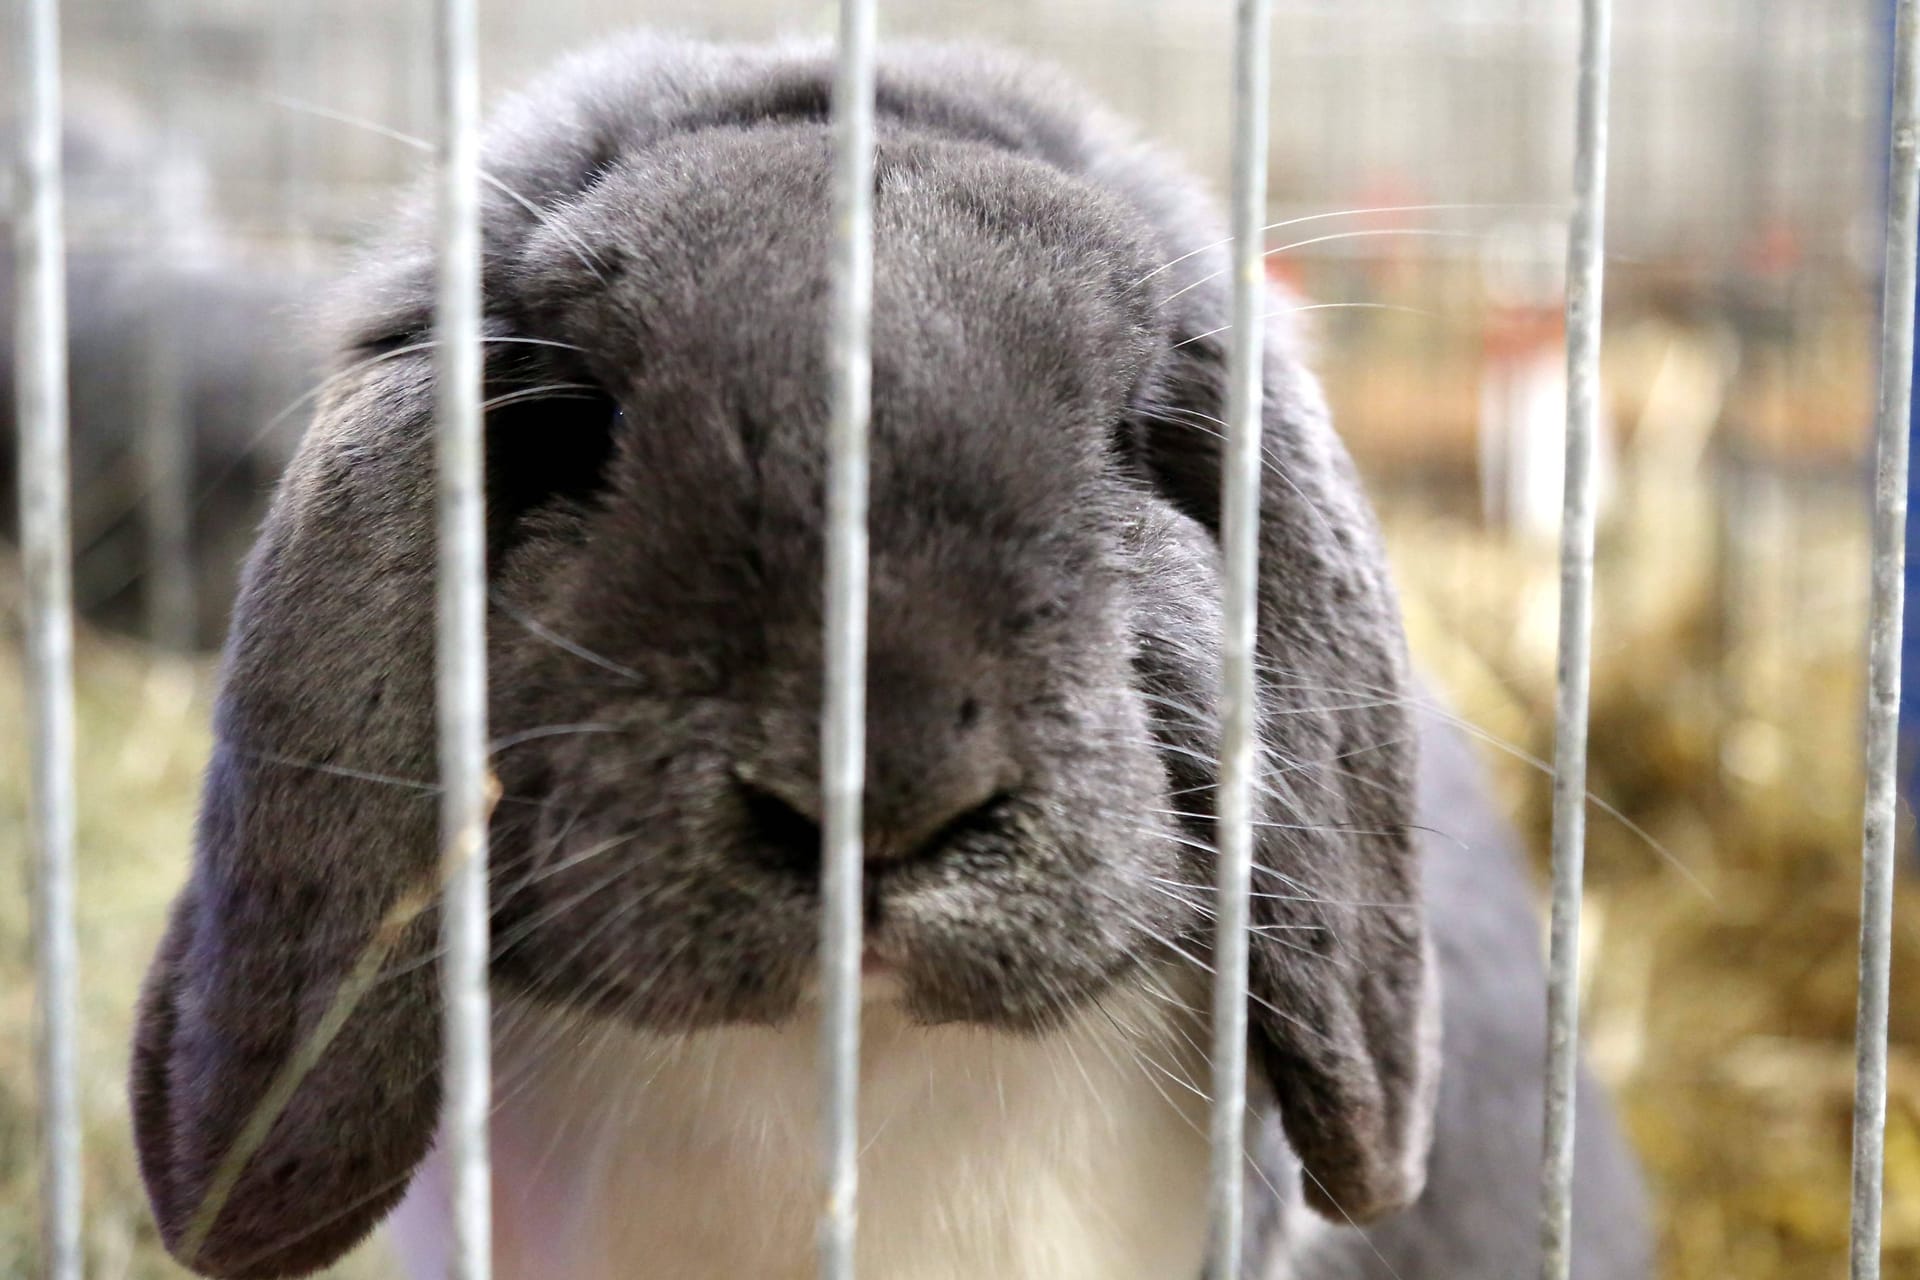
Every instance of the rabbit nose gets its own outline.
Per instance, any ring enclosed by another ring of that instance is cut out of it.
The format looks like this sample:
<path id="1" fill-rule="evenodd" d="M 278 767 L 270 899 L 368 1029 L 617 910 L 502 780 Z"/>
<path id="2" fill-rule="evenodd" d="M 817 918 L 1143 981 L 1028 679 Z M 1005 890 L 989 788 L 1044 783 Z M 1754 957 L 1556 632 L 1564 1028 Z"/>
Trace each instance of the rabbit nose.
<path id="1" fill-rule="evenodd" d="M 916 679 L 922 673 L 887 661 L 884 651 L 873 665 L 867 723 L 867 766 L 863 804 L 864 853 L 868 865 L 898 864 L 934 856 L 965 828 L 987 825 L 1016 780 L 999 716 L 971 693 L 953 683 Z"/>
<path id="2" fill-rule="evenodd" d="M 989 823 L 1010 789 L 1011 779 L 996 751 L 974 743 L 953 744 L 936 755 L 924 741 L 901 743 L 870 734 L 862 815 L 863 856 L 869 866 L 900 864 L 935 855 L 953 836 L 970 827 Z M 817 872 L 822 846 L 822 802 L 817 782 L 742 764 L 735 767 L 735 780 L 762 847 L 774 859 L 798 871 Z"/>
<path id="3" fill-rule="evenodd" d="M 969 828 L 989 824 L 1007 792 L 996 772 L 964 767 L 910 780 L 901 788 L 886 785 L 886 771 L 881 771 L 863 807 L 864 859 L 870 866 L 896 864 L 933 856 L 955 836 Z"/>

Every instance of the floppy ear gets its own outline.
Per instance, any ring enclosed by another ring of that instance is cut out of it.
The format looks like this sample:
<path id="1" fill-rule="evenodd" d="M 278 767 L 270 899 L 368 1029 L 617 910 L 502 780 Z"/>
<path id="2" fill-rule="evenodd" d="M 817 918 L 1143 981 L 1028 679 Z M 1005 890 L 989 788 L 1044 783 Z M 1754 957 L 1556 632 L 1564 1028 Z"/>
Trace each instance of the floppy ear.
<path id="1" fill-rule="evenodd" d="M 424 356 L 359 376 L 322 410 L 281 488 L 247 570 L 225 659 L 216 718 L 217 742 L 205 781 L 194 866 L 141 996 L 130 1089 L 141 1168 L 164 1240 L 179 1260 L 207 1276 L 260 1277 L 308 1274 L 348 1251 L 393 1207 L 432 1140 L 439 1109 L 440 1020 L 436 970 L 437 813 L 433 727 L 433 491 L 430 372 Z"/>
<path id="2" fill-rule="evenodd" d="M 1258 631 L 1263 767 L 1257 789 L 1251 990 L 1252 1061 L 1274 1088 L 1286 1134 L 1307 1175 L 1303 1190 L 1310 1204 L 1337 1221 L 1363 1220 L 1411 1203 L 1423 1186 L 1438 1068 L 1438 1014 L 1421 911 L 1417 852 L 1412 836 L 1415 767 L 1402 630 L 1375 524 L 1316 387 L 1295 359 L 1296 339 L 1277 324 L 1270 329 L 1266 360 Z M 1139 416 L 1150 467 L 1167 498 L 1218 535 L 1221 467 L 1220 423 L 1225 419 L 1225 335 L 1204 337 L 1225 305 L 1199 292 L 1174 320 L 1173 347 Z"/>

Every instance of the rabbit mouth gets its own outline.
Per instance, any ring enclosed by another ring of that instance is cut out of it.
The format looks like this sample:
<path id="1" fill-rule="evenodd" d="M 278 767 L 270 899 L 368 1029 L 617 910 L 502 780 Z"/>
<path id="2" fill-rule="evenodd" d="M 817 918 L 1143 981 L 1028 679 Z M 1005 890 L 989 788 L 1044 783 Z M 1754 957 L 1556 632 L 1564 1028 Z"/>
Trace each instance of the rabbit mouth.
<path id="1" fill-rule="evenodd" d="M 1159 951 L 1155 939 L 1184 933 L 1185 922 L 1161 918 L 1149 932 L 1133 927 L 1151 907 L 1141 902 L 1116 911 L 1126 878 L 1111 863 L 1069 869 L 1047 861 L 1065 855 L 1042 846 L 1011 845 L 948 865 L 895 869 L 875 877 L 858 964 L 862 1003 L 898 1009 L 909 1021 L 930 1025 L 972 1024 L 1025 1033 L 1046 1032 L 1098 999 Z M 502 921 L 496 928 L 517 941 L 496 966 L 496 977 L 516 993 L 650 1030 L 680 1033 L 727 1025 L 781 1026 L 816 1014 L 821 988 L 817 890 L 795 877 L 736 863 L 733 874 L 654 880 L 638 876 L 583 899 L 570 893 L 573 910 L 541 919 L 536 927 Z"/>
<path id="2" fill-rule="evenodd" d="M 621 739 L 613 750 L 603 738 L 556 738 L 566 749 L 510 781 L 510 790 L 543 801 L 496 811 L 495 930 L 503 951 L 495 975 L 511 991 L 632 1025 L 667 1032 L 729 1025 L 777 1025 L 808 1016 L 820 992 L 821 861 L 818 828 L 777 810 L 778 823 L 743 807 L 729 752 L 682 750 L 657 774 Z M 1202 920 L 1161 885 L 1192 881 L 1163 786 L 1138 786 L 1138 771 L 1092 756 L 994 795 L 904 855 L 879 851 L 863 867 L 863 949 L 858 957 L 863 999 L 895 1008 L 911 1021 L 1043 1032 L 1105 994 L 1139 964 L 1192 937 Z M 1101 769 L 1135 780 L 1122 788 Z"/>
<path id="3" fill-rule="evenodd" d="M 861 962 L 860 995 L 863 1004 L 899 1005 L 905 1002 L 907 990 L 903 971 L 900 966 L 890 960 L 877 948 L 868 947 L 863 950 Z"/>
<path id="4" fill-rule="evenodd" d="M 860 1003 L 868 1005 L 904 1006 L 907 1000 L 907 973 L 905 965 L 889 947 L 865 945 L 860 955 L 858 991 Z M 821 976 L 817 971 L 808 980 L 800 1004 L 806 1006 L 815 1005 L 821 997 Z"/>

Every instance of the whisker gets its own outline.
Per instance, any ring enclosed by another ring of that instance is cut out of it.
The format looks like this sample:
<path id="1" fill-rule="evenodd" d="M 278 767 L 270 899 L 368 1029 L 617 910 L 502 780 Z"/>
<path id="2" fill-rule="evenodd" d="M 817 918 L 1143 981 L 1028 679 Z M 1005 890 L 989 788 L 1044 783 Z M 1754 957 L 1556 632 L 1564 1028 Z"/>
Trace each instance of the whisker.
<path id="1" fill-rule="evenodd" d="M 607 281 L 600 268 L 604 265 L 586 242 L 554 219 L 550 210 L 541 207 L 483 169 L 476 171 L 480 181 L 508 198 L 534 218 L 537 223 L 559 236 L 598 283 L 605 285 Z M 364 130 L 429 154 L 435 150 L 434 143 L 369 119 L 359 117 L 309 101 L 276 93 L 261 95 L 272 104 Z"/>
<path id="2" fill-rule="evenodd" d="M 1393 1280 L 1401 1280 L 1400 1276 L 1359 1225 L 1331 1194 L 1322 1182 L 1301 1162 L 1299 1166 L 1302 1175 L 1312 1181 L 1329 1203 L 1333 1205 L 1351 1229 L 1355 1231 L 1389 1273 Z"/>
<path id="3" fill-rule="evenodd" d="M 583 722 L 574 724 L 552 725 L 526 730 L 496 738 L 489 746 L 490 753 L 497 754 L 532 741 L 557 736 L 598 733 L 617 734 L 629 732 L 624 726 L 592 722 Z"/>
<path id="4" fill-rule="evenodd" d="M 378 364 L 432 350 L 438 346 L 437 339 L 424 339 L 390 350 L 372 353 L 336 369 L 273 415 L 241 444 L 230 459 L 201 484 L 191 504 L 194 511 L 202 510 L 262 446 L 291 416 L 314 404 L 330 390 Z M 118 507 L 97 517 L 89 534 L 75 539 L 78 555 L 93 550 L 152 496 L 151 485 L 140 479 Z M 480 338 L 485 345 L 526 345 L 581 352 L 576 344 L 537 338 L 503 335 Z M 145 575 L 148 566 L 141 564 L 115 580 L 95 585 L 90 595 L 98 600 L 110 597 Z"/>
<path id="5" fill-rule="evenodd" d="M 546 398 L 565 401 L 581 401 L 595 399 L 597 388 L 584 383 L 552 383 L 533 387 L 516 389 L 483 401 L 482 410 L 490 410 L 526 401 Z M 554 392 L 578 392 L 583 394 L 567 395 L 555 395 Z"/>
<path id="6" fill-rule="evenodd" d="M 1557 204 L 1467 203 L 1441 203 L 1437 204 L 1407 204 L 1344 209 L 1297 216 L 1263 226 L 1260 231 L 1265 233 L 1307 223 L 1345 217 L 1392 213 L 1466 211 L 1514 211 L 1525 210 L 1566 212 L 1566 206 Z M 1173 267 L 1198 255 L 1231 245 L 1235 237 L 1229 236 L 1176 257 L 1147 273 L 1134 282 L 1136 287 Z"/>
<path id="7" fill-rule="evenodd" d="M 1396 235 L 1439 238 L 1470 239 L 1484 238 L 1484 232 L 1439 228 L 1370 228 L 1328 234 L 1299 240 L 1264 251 L 1263 257 L 1269 258 L 1298 249 L 1331 242 Z M 1160 301 L 1163 306 L 1196 288 L 1226 274 L 1226 269 L 1222 268 L 1199 278 L 1171 293 Z"/>
<path id="8" fill-rule="evenodd" d="M 647 682 L 639 672 L 616 662 L 561 635 L 507 601 L 498 591 L 490 590 L 489 594 L 496 608 L 536 637 L 588 663 L 618 676 L 635 685 L 645 686 Z"/>
<path id="9" fill-rule="evenodd" d="M 1287 307 L 1264 313 L 1260 319 L 1266 320 L 1299 313 L 1333 309 L 1354 309 L 1386 311 L 1437 319 L 1440 313 L 1427 309 L 1398 304 L 1356 301 L 1305 304 Z M 1171 345 L 1174 350 L 1229 331 L 1234 327 L 1230 323 L 1191 336 Z"/>

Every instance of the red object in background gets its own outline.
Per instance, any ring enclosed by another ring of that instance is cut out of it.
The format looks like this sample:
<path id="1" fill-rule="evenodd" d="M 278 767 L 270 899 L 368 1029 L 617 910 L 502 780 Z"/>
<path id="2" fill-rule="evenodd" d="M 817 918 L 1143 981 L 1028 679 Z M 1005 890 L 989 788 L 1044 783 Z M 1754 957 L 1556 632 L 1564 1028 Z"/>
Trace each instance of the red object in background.
<path id="1" fill-rule="evenodd" d="M 1269 253 L 1265 259 L 1265 269 L 1268 280 L 1291 295 L 1297 297 L 1306 295 L 1305 278 L 1297 262 L 1284 254 Z"/>
<path id="2" fill-rule="evenodd" d="M 1483 318 L 1480 380 L 1479 453 L 1482 515 L 1491 522 L 1531 537 L 1546 538 L 1556 532 L 1563 468 L 1557 447 L 1564 394 L 1564 312 L 1559 306 L 1490 302 Z"/>
<path id="3" fill-rule="evenodd" d="M 1339 229 L 1369 232 L 1354 243 L 1364 251 L 1359 256 L 1368 266 L 1369 282 L 1375 297 L 1389 297 L 1413 288 L 1420 263 L 1429 255 L 1431 246 L 1423 243 L 1420 236 L 1389 234 L 1394 231 L 1430 225 L 1433 212 L 1414 207 L 1433 202 L 1430 195 L 1405 176 L 1388 173 L 1375 176 L 1355 191 L 1352 207 L 1371 211 L 1338 221 Z"/>
<path id="4" fill-rule="evenodd" d="M 1504 305 L 1488 306 L 1482 329 L 1483 357 L 1489 365 L 1529 358 L 1543 351 L 1559 351 L 1564 345 L 1564 310 L 1559 307 Z"/>
<path id="5" fill-rule="evenodd" d="M 1778 219 L 1766 222 L 1743 247 L 1741 261 L 1746 270 L 1757 277 L 1775 279 L 1790 275 L 1800 266 L 1803 254 L 1799 236 L 1792 224 Z"/>

